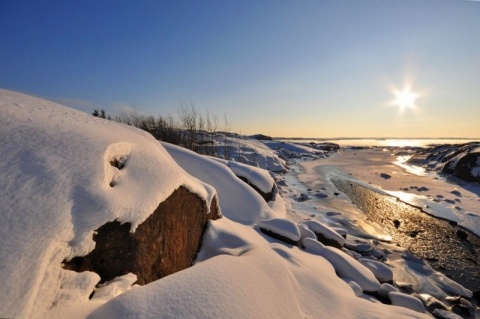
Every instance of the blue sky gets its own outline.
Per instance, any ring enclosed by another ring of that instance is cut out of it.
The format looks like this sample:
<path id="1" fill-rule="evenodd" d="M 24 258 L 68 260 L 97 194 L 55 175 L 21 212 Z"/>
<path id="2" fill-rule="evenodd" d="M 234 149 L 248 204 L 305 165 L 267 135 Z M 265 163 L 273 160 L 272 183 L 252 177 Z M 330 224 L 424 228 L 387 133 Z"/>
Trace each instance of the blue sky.
<path id="1" fill-rule="evenodd" d="M 193 101 L 197 109 L 227 116 L 235 129 L 245 134 L 262 133 L 275 136 L 312 137 L 480 137 L 480 2 L 456 0 L 394 0 L 222 1 L 17 1 L 1 0 L 0 5 L 0 87 L 44 97 L 89 112 L 95 107 L 106 109 L 108 113 L 115 114 L 125 106 L 135 105 L 147 114 L 175 114 L 182 101 Z M 403 109 L 393 104 L 395 88 L 400 91 L 408 81 L 418 97 L 414 106 Z"/>

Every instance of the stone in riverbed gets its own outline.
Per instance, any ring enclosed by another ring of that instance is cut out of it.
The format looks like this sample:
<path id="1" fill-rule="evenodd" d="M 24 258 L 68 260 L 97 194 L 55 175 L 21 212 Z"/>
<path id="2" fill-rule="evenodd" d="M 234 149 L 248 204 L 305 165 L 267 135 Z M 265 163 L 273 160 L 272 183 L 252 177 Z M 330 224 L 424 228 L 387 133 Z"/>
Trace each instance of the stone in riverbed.
<path id="1" fill-rule="evenodd" d="M 462 240 L 467 240 L 468 236 L 468 234 L 464 231 L 460 229 L 459 228 L 456 232 L 457 237 Z"/>

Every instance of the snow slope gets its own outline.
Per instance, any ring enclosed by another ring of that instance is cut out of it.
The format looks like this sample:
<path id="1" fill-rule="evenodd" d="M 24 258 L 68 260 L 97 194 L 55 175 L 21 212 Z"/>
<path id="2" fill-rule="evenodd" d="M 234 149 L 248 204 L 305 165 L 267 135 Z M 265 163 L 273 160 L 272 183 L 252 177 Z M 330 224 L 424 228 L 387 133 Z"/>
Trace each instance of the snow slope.
<path id="1" fill-rule="evenodd" d="M 181 166 L 191 175 L 213 186 L 217 191 L 222 214 L 232 220 L 245 224 L 253 224 L 263 219 L 268 219 L 282 216 L 270 208 L 262 197 L 243 181 L 236 177 L 232 170 L 227 166 L 212 159 L 204 156 L 200 156 L 196 153 L 172 144 L 161 142 L 162 145 L 177 162 Z"/>
<path id="2" fill-rule="evenodd" d="M 263 239 L 249 227 L 241 225 L 233 226 L 234 232 L 231 232 L 233 222 L 224 218 L 213 222 L 215 236 L 208 236 L 204 243 L 205 249 L 215 251 L 219 254 L 188 269 L 142 287 L 137 287 L 113 299 L 96 310 L 88 318 L 212 318 L 429 318 L 426 315 L 403 308 L 371 302 L 356 296 L 350 286 L 337 276 L 331 264 L 323 257 L 307 253 L 296 247 L 291 247 L 276 243 L 269 243 Z M 220 240 L 225 245 L 221 251 L 218 246 Z M 225 249 L 236 245 L 237 249 Z"/>
<path id="3" fill-rule="evenodd" d="M 0 89 L 0 193 L 1 211 L 0 236 L 2 240 L 0 255 L 0 317 L 31 317 L 33 313 L 43 313 L 47 310 L 70 306 L 77 301 L 86 302 L 99 278 L 95 273 L 78 274 L 61 269 L 61 262 L 66 258 L 86 254 L 94 248 L 93 231 L 106 222 L 116 220 L 132 223 L 132 231 L 142 222 L 181 184 L 204 199 L 211 199 L 214 194 L 214 189 L 187 175 L 152 137 L 140 130 L 93 117 L 87 114 L 44 100 Z M 119 170 L 111 165 L 110 160 L 123 158 L 126 162 L 123 169 Z"/>

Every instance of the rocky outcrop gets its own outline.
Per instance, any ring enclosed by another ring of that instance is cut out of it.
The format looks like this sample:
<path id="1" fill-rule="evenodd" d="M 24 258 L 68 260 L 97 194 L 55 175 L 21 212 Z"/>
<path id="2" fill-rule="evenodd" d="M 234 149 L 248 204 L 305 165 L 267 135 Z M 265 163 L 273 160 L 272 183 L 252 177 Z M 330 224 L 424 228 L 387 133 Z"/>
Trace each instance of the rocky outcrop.
<path id="1" fill-rule="evenodd" d="M 325 142 L 320 143 L 310 142 L 310 144 L 313 148 L 329 152 L 335 152 L 339 150 L 340 148 L 340 146 L 339 145 L 335 143 Z"/>
<path id="2" fill-rule="evenodd" d="M 480 150 L 472 152 L 467 152 L 458 157 L 453 159 L 446 163 L 442 171 L 445 173 L 452 174 L 457 177 L 467 181 L 476 182 L 480 182 Z"/>
<path id="3" fill-rule="evenodd" d="M 250 137 L 250 138 L 258 140 L 270 140 L 270 141 L 274 139 L 270 136 L 269 136 L 262 134 L 256 134 L 251 136 Z"/>
<path id="4" fill-rule="evenodd" d="M 214 220 L 220 217 L 216 197 L 212 202 L 210 207 L 198 196 L 189 192 L 185 187 L 179 187 L 142 223 L 138 226 L 134 233 L 130 233 L 131 223 L 121 224 L 117 221 L 106 223 L 97 230 L 93 238 L 96 243 L 96 248 L 84 257 L 76 257 L 69 261 L 65 261 L 63 265 L 65 269 L 73 270 L 78 272 L 87 271 L 93 271 L 101 277 L 101 282 L 109 281 L 114 278 L 131 272 L 137 275 L 137 283 L 141 285 L 146 284 L 191 266 L 201 243 L 202 236 L 207 224 L 208 219 Z"/>
<path id="5" fill-rule="evenodd" d="M 471 142 L 471 143 L 451 145 L 443 145 L 430 148 L 416 154 L 409 162 L 423 163 L 429 169 L 452 175 L 464 180 L 472 182 L 480 182 L 480 142 Z"/>

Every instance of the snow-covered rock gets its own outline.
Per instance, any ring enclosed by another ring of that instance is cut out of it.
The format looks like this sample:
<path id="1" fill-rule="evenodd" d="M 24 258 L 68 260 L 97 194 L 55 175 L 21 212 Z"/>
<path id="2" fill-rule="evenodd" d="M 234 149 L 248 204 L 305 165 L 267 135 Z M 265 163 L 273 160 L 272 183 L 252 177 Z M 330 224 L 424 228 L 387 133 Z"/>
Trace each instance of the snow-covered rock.
<path id="1" fill-rule="evenodd" d="M 322 250 L 322 256 L 328 260 L 333 266 L 340 277 L 353 280 L 361 287 L 363 291 L 370 292 L 374 292 L 380 290 L 381 287 L 380 284 L 371 271 L 356 260 L 351 257 L 343 252 L 337 249 L 331 247 L 325 246 L 325 249 Z"/>
<path id="2" fill-rule="evenodd" d="M 185 173 L 151 135 L 141 130 L 98 118 L 48 101 L 0 89 L 0 192 L 1 212 L 0 235 L 2 242 L 0 249 L 0 317 L 31 317 L 35 315 L 60 312 L 64 309 L 85 303 L 100 278 L 93 272 L 77 273 L 62 269 L 61 264 L 65 259 L 85 255 L 95 248 L 94 231 L 108 222 L 130 223 L 129 231 L 134 232 L 178 187 L 183 187 L 204 201 L 209 208 L 216 190 Z"/>
<path id="3" fill-rule="evenodd" d="M 227 165 L 234 173 L 237 176 L 245 178 L 248 182 L 255 186 L 261 191 L 266 194 L 272 192 L 274 185 L 274 180 L 266 170 L 256 167 L 251 166 L 237 162 L 229 161 Z"/>
<path id="4" fill-rule="evenodd" d="M 280 217 L 283 217 L 269 207 L 263 198 L 249 186 L 235 175 L 230 168 L 210 158 L 172 144 L 161 142 L 161 144 L 181 167 L 186 170 L 189 174 L 210 185 L 216 189 L 220 207 L 223 215 L 234 221 L 250 225 L 262 220 Z"/>
<path id="5" fill-rule="evenodd" d="M 326 225 L 314 220 L 309 220 L 304 223 L 308 228 L 314 232 L 318 239 L 320 241 L 326 245 L 335 246 L 333 247 L 342 248 L 345 243 L 345 238 L 344 238 L 334 230 Z"/>
<path id="6" fill-rule="evenodd" d="M 425 166 L 431 169 L 456 176 L 467 181 L 480 182 L 480 142 L 471 142 L 465 144 L 445 145 L 437 146 L 424 150 L 420 151 L 411 158 L 410 161 L 418 161 L 422 158 Z"/>
<path id="7" fill-rule="evenodd" d="M 305 225 L 303 224 L 299 224 L 298 227 L 300 231 L 301 235 L 300 242 L 304 240 L 306 238 L 310 238 L 314 240 L 317 240 L 317 238 L 315 234 Z"/>
<path id="8" fill-rule="evenodd" d="M 413 296 L 398 292 L 393 291 L 389 293 L 389 297 L 393 305 L 399 306 L 411 309 L 418 312 L 423 313 L 425 312 L 425 309 L 421 301 L 417 298 Z"/>
<path id="9" fill-rule="evenodd" d="M 262 232 L 270 236 L 288 243 L 291 244 L 297 244 L 301 237 L 301 233 L 297 224 L 290 220 L 282 218 L 276 218 L 274 219 L 260 221 L 256 224 Z"/>
<path id="10" fill-rule="evenodd" d="M 217 219 L 219 215 L 215 199 L 210 208 L 196 195 L 191 193 L 182 186 L 172 193 L 166 200 L 162 202 L 146 220 L 138 226 L 134 233 L 130 232 L 131 226 L 129 222 L 121 224 L 117 221 L 107 222 L 95 231 L 93 237 L 96 244 L 94 249 L 85 256 L 79 256 L 63 262 L 63 268 L 78 272 L 92 271 L 100 275 L 102 283 L 131 272 L 137 276 L 137 284 L 146 284 L 191 266 L 199 249 L 208 219 Z"/>
<path id="11" fill-rule="evenodd" d="M 397 288 L 390 284 L 386 283 L 382 283 L 380 292 L 379 292 L 381 296 L 388 297 L 388 296 L 390 292 L 394 291 L 398 292 L 399 290 Z"/>
<path id="12" fill-rule="evenodd" d="M 304 247 L 307 252 L 317 255 L 319 255 L 321 256 L 323 251 L 325 247 L 323 244 L 315 239 L 309 238 L 304 238 L 302 242 L 302 246 Z"/>
<path id="13" fill-rule="evenodd" d="M 216 158 L 211 157 L 211 159 L 228 166 L 232 171 L 235 175 L 244 181 L 256 190 L 267 202 L 275 199 L 275 195 L 276 189 L 274 180 L 270 174 L 270 172 L 264 169 L 242 163 Z"/>
<path id="14" fill-rule="evenodd" d="M 393 272 L 389 267 L 382 263 L 377 261 L 364 258 L 361 258 L 357 260 L 366 267 L 371 270 L 374 275 L 379 281 L 381 283 L 392 282 L 393 280 Z"/>

